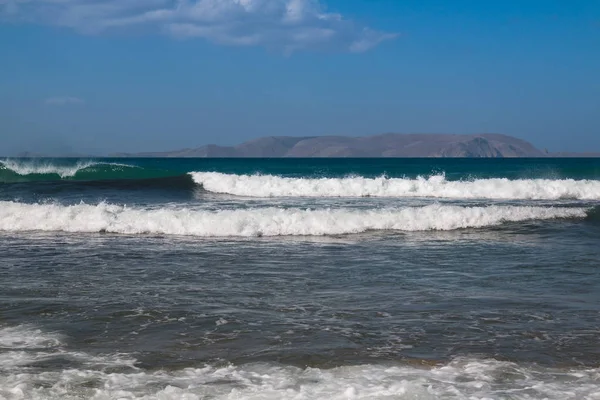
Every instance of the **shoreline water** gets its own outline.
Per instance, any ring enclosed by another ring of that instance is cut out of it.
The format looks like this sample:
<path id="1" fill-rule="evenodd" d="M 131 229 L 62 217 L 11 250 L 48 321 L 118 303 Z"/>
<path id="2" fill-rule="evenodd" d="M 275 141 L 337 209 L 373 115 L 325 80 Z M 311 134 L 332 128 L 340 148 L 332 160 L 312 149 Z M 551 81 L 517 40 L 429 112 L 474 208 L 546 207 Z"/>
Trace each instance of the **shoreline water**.
<path id="1" fill-rule="evenodd" d="M 423 161 L 373 160 L 360 164 L 341 162 L 256 160 L 246 164 L 233 160 L 147 160 L 125 168 L 105 159 L 74 172 L 61 177 L 56 171 L 72 171 L 75 160 L 55 160 L 42 166 L 53 173 L 39 175 L 41 164 L 20 164 L 25 182 L 0 183 L 0 376 L 0 399 L 321 399 L 551 399 L 596 400 L 600 389 L 600 355 L 597 345 L 600 334 L 600 225 L 598 221 L 600 165 L 593 161 L 546 161 L 446 160 L 436 166 Z M 415 196 L 400 187 L 406 183 L 419 193 L 419 185 L 429 188 L 429 196 Z M 198 177 L 211 179 L 228 193 L 220 193 Z M 453 196 L 441 196 L 451 185 L 460 185 Z M 372 196 L 383 188 L 388 196 Z"/>

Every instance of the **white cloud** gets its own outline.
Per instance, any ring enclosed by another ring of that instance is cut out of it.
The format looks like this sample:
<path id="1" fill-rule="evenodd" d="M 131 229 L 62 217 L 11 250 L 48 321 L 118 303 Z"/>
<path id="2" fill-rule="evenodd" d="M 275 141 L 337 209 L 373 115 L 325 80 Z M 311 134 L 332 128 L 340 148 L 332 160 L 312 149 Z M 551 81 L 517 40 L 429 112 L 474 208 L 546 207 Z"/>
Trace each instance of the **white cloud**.
<path id="1" fill-rule="evenodd" d="M 64 96 L 60 96 L 58 97 L 52 97 L 45 100 L 44 103 L 47 105 L 59 106 L 74 105 L 80 105 L 85 103 L 86 102 L 82 99 L 76 97 Z"/>
<path id="2" fill-rule="evenodd" d="M 319 0 L 0 0 L 0 17 L 6 20 L 68 27 L 82 33 L 97 34 L 109 31 L 120 31 L 134 28 L 155 31 L 181 38 L 200 38 L 219 44 L 245 46 L 259 45 L 288 52 L 309 49 L 326 49 L 357 52 L 365 51 L 388 39 L 396 38 L 395 34 L 384 33 L 361 26 L 336 13 L 328 12 Z"/>

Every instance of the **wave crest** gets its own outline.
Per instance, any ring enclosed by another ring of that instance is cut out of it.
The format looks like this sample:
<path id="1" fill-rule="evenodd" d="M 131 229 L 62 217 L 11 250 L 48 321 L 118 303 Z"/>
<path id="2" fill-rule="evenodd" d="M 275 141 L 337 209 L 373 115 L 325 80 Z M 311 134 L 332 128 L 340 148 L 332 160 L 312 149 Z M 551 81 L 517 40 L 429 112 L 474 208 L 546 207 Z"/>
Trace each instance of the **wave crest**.
<path id="1" fill-rule="evenodd" d="M 563 180 L 535 179 L 510 180 L 505 178 L 479 179 L 468 181 L 449 181 L 442 175 L 416 179 L 379 177 L 379 178 L 352 177 L 342 178 L 291 178 L 268 175 L 240 175 L 211 172 L 192 172 L 191 177 L 207 191 L 251 197 L 418 197 L 472 199 L 505 199 L 550 200 L 565 199 L 600 200 L 600 181 L 567 179 Z"/>
<path id="2" fill-rule="evenodd" d="M 75 164 L 67 165 L 56 164 L 46 160 L 17 160 L 7 159 L 5 160 L 0 160 L 0 170 L 4 169 L 16 175 L 23 177 L 34 175 L 56 175 L 62 179 L 72 178 L 82 171 L 94 172 L 94 168 L 108 169 L 112 171 L 121 171 L 127 168 L 139 168 L 132 165 L 108 162 L 90 161 L 77 161 Z"/>
<path id="3" fill-rule="evenodd" d="M 587 210 L 583 208 L 567 208 L 516 206 L 465 207 L 445 205 L 369 210 L 335 209 L 316 210 L 269 208 L 212 211 L 183 209 L 141 209 L 103 203 L 96 205 L 83 204 L 68 206 L 53 204 L 28 204 L 12 202 L 0 202 L 0 231 L 55 231 L 78 232 L 104 232 L 130 234 L 142 234 L 147 233 L 209 237 L 276 236 L 303 235 L 333 235 L 359 233 L 370 231 L 405 231 L 452 230 L 466 228 L 478 228 L 497 225 L 507 222 L 564 218 L 586 218 Z"/>

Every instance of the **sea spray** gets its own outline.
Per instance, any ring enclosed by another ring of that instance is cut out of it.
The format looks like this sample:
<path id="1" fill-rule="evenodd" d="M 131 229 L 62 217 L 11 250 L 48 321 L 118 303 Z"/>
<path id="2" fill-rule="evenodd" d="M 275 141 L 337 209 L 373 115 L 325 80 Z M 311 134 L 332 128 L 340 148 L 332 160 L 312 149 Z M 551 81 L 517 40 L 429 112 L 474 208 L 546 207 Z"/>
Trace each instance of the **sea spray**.
<path id="1" fill-rule="evenodd" d="M 57 175 L 62 178 L 66 178 L 75 176 L 80 171 L 93 166 L 99 166 L 108 165 L 118 167 L 131 167 L 133 166 L 122 164 L 90 161 L 79 161 L 73 165 L 64 165 L 56 164 L 48 160 L 35 161 L 29 160 L 15 160 L 8 159 L 0 161 L 0 165 L 4 167 L 4 168 L 22 176 L 31 175 Z"/>
<path id="2" fill-rule="evenodd" d="M 67 180 L 92 181 L 128 179 L 142 179 L 175 176 L 178 174 L 171 171 L 146 169 L 136 165 L 118 162 L 90 160 L 46 159 L 5 159 L 0 161 L 0 183 L 27 182 Z"/>

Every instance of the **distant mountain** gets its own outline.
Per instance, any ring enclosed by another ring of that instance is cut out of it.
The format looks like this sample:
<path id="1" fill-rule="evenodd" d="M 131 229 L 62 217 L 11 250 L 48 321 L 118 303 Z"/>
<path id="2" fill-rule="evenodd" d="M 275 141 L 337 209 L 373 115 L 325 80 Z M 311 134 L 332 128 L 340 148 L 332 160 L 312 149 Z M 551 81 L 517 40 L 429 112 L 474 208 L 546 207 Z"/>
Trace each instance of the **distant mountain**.
<path id="1" fill-rule="evenodd" d="M 542 157 L 549 156 L 524 140 L 500 134 L 455 135 L 447 134 L 389 134 L 360 137 L 328 136 L 312 137 L 296 137 L 278 136 L 264 137 L 230 147 L 211 145 L 174 151 L 137 153 L 118 153 L 111 155 L 117 157 L 263 157 L 267 158 L 288 157 Z"/>

